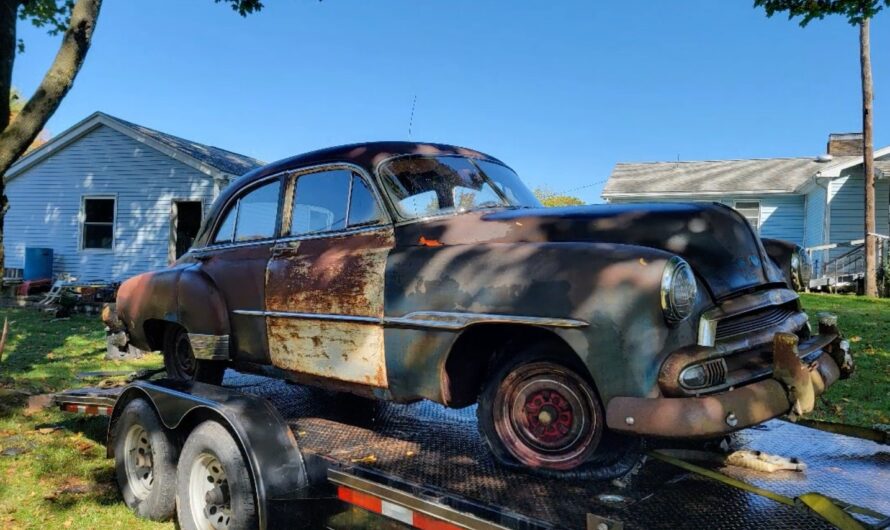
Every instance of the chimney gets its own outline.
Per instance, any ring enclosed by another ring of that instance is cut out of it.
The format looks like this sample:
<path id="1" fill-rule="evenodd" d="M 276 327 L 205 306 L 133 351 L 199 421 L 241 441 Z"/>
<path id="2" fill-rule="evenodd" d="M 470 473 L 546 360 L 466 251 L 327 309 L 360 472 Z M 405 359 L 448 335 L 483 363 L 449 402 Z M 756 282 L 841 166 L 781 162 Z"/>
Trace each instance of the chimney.
<path id="1" fill-rule="evenodd" d="M 829 137 L 827 145 L 827 154 L 834 156 L 862 156 L 863 152 L 863 137 L 862 133 L 831 133 Z"/>

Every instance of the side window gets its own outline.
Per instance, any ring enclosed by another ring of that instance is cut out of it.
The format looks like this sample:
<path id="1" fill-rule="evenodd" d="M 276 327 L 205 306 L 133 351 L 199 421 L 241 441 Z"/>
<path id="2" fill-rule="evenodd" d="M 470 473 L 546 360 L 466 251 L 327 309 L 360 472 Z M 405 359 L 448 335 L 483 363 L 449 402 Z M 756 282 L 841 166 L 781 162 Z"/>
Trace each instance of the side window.
<path id="1" fill-rule="evenodd" d="M 295 186 L 290 235 L 297 235 L 345 229 L 349 191 L 352 174 L 349 170 L 334 170 L 306 174 L 298 177 Z"/>
<path id="2" fill-rule="evenodd" d="M 364 179 L 356 175 L 352 175 L 352 181 L 351 196 L 347 221 L 350 227 L 366 225 L 371 225 L 381 220 L 381 214 L 378 203 Z"/>
<path id="3" fill-rule="evenodd" d="M 238 201 L 236 200 L 230 207 L 218 229 L 213 241 L 215 243 L 227 243 L 233 240 L 235 220 L 236 220 L 238 208 Z"/>
<path id="4" fill-rule="evenodd" d="M 280 186 L 280 180 L 276 180 L 254 189 L 240 198 L 230 207 L 218 229 L 214 239 L 214 243 L 239 242 L 271 238 L 276 235 L 276 223 L 278 210 Z"/>
<path id="5" fill-rule="evenodd" d="M 280 185 L 280 180 L 276 180 L 253 190 L 239 200 L 239 210 L 236 222 L 235 233 L 235 241 L 246 241 L 271 238 L 276 235 L 276 222 L 278 210 Z"/>

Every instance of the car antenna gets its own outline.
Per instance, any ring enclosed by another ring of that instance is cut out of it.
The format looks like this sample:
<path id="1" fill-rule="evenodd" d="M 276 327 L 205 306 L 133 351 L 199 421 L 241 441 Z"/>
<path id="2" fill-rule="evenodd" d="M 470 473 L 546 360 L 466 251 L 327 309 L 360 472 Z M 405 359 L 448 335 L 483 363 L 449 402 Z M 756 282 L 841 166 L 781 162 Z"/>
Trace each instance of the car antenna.
<path id="1" fill-rule="evenodd" d="M 411 111 L 409 120 L 408 133 L 408 134 L 409 139 L 412 135 L 412 131 L 414 114 L 416 105 L 417 97 L 416 93 L 413 99 Z"/>

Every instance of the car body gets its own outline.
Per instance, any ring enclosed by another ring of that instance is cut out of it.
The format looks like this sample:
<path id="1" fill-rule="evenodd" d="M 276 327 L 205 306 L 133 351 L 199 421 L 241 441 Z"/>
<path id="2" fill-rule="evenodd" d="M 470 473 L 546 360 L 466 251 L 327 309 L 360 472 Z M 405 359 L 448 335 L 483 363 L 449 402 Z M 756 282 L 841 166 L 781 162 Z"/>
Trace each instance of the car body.
<path id="1" fill-rule="evenodd" d="M 388 141 L 331 148 L 279 161 L 237 179 L 217 198 L 192 249 L 168 269 L 139 275 L 121 285 L 117 312 L 136 348 L 164 351 L 169 374 L 218 381 L 225 365 L 382 400 L 405 402 L 427 399 L 455 408 L 478 402 L 479 427 L 498 459 L 562 471 L 595 460 L 616 433 L 681 437 L 716 436 L 813 405 L 799 396 L 821 392 L 851 367 L 848 348 L 829 316 L 814 335 L 799 301 L 743 216 L 720 204 L 626 204 L 544 209 L 504 163 L 478 151 L 446 145 Z"/>
<path id="2" fill-rule="evenodd" d="M 780 269 L 785 277 L 787 285 L 796 291 L 800 292 L 806 290 L 809 286 L 809 281 L 811 277 L 811 266 L 808 254 L 803 247 L 793 242 L 781 239 L 763 238 L 762 242 L 767 254 Z"/>

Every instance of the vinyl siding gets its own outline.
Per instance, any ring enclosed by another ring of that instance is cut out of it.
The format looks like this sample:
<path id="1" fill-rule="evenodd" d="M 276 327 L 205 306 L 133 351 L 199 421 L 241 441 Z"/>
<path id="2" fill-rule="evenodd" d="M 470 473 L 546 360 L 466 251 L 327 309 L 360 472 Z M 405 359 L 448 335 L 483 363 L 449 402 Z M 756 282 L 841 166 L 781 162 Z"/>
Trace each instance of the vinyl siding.
<path id="1" fill-rule="evenodd" d="M 842 172 L 840 177 L 833 180 L 830 184 L 828 189 L 830 205 L 830 243 L 841 243 L 864 238 L 864 178 L 861 165 Z M 890 229 L 890 220 L 888 220 L 888 208 L 890 208 L 890 183 L 886 178 L 876 181 L 875 191 L 876 213 L 876 225 L 878 234 L 887 234 Z M 830 250 L 830 260 L 851 250 L 844 247 Z"/>
<path id="2" fill-rule="evenodd" d="M 760 236 L 768 238 L 784 239 L 801 245 L 804 239 L 804 233 L 805 199 L 803 195 L 790 195 L 740 196 L 736 197 L 730 196 L 722 198 L 718 201 L 704 197 L 699 198 L 691 196 L 683 200 L 649 198 L 637 200 L 627 199 L 614 200 L 613 203 L 626 202 L 720 202 L 732 207 L 736 201 L 760 201 Z"/>
<path id="3" fill-rule="evenodd" d="M 6 192 L 11 206 L 5 219 L 6 267 L 23 268 L 25 247 L 46 247 L 54 249 L 54 272 L 70 274 L 80 280 L 118 280 L 167 265 L 172 203 L 174 199 L 203 201 L 205 213 L 213 200 L 213 182 L 212 178 L 110 128 L 100 125 L 50 157 L 9 181 Z M 82 203 L 83 196 L 116 197 L 113 250 L 80 250 Z"/>

